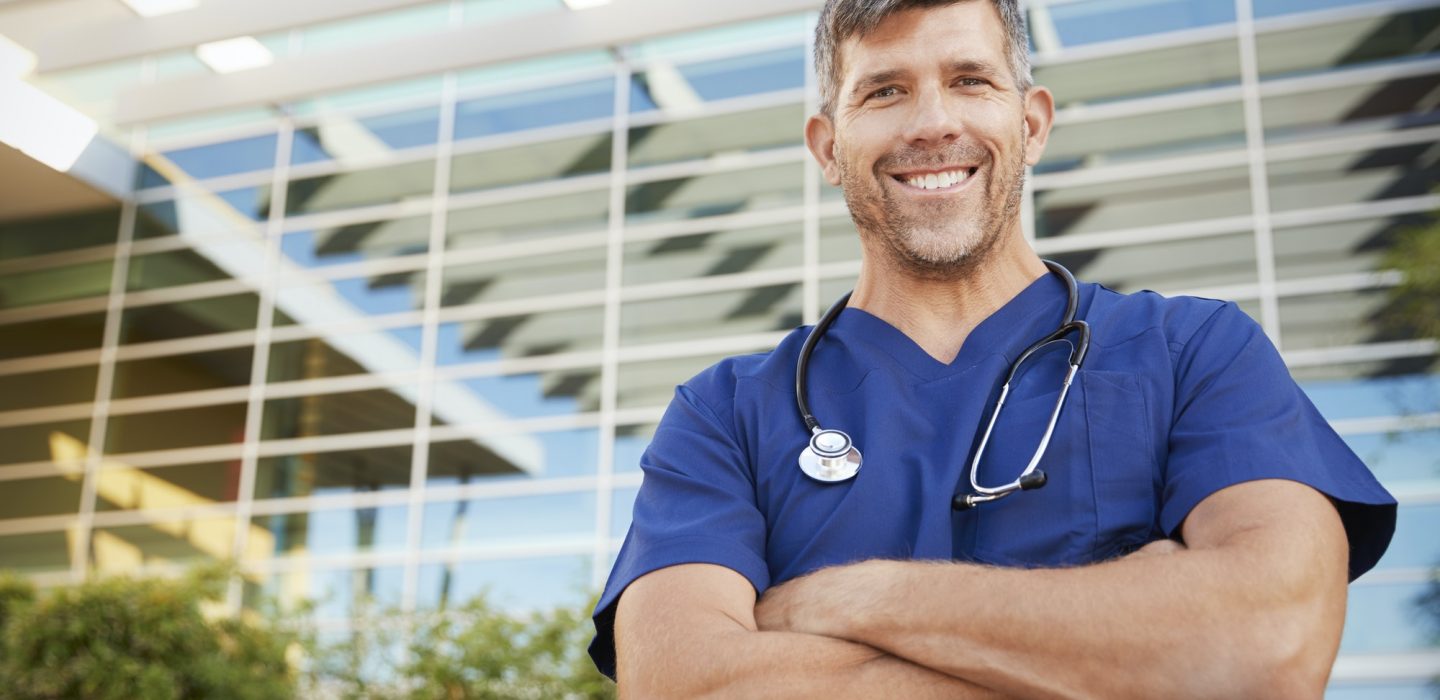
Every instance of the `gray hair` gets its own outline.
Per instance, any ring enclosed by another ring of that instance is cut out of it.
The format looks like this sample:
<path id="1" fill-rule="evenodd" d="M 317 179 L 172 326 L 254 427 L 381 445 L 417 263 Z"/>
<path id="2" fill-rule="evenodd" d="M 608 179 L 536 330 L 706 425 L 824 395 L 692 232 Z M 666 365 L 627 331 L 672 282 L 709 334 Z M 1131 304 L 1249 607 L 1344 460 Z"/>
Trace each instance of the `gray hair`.
<path id="1" fill-rule="evenodd" d="M 944 6 L 972 0 L 827 0 L 817 23 L 814 50 L 814 57 L 822 114 L 832 116 L 841 79 L 842 67 L 839 54 L 839 46 L 853 35 L 865 36 L 892 14 L 908 9 Z M 1023 93 L 1033 84 L 1029 60 L 1029 44 L 1025 18 L 1018 5 L 1018 0 L 990 0 L 1000 16 L 1005 33 L 1005 46 L 1017 89 Z"/>

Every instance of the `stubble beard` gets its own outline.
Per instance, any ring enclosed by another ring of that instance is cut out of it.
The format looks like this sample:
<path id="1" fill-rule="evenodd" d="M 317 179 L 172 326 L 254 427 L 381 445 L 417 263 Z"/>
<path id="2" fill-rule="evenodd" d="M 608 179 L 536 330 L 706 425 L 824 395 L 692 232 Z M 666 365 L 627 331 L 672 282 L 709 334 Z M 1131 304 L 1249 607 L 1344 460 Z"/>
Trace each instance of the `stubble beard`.
<path id="1" fill-rule="evenodd" d="M 997 172 L 994 162 L 985 163 L 983 152 L 958 146 L 939 151 L 899 151 L 877 161 L 874 172 L 859 172 L 850 167 L 840 144 L 835 147 L 843 194 L 861 237 L 879 242 L 889 262 L 906 274 L 926 280 L 952 280 L 967 277 L 991 255 L 997 245 L 1019 216 L 1024 180 L 1024 141 L 1006 172 Z M 910 168 L 922 169 L 957 162 L 973 162 L 983 164 L 977 176 L 983 173 L 983 203 L 979 212 L 959 208 L 954 200 L 938 199 L 932 202 L 901 203 L 877 179 L 887 177 L 882 171 Z"/>

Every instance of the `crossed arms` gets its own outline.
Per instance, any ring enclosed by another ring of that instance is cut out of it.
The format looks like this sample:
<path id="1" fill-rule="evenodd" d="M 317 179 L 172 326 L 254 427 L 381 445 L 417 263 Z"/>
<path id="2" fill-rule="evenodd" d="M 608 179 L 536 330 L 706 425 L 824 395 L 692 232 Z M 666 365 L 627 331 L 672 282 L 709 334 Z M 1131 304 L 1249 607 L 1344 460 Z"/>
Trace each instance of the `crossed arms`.
<path id="1" fill-rule="evenodd" d="M 1234 485 L 1211 495 L 1194 508 L 1181 528 L 1185 547 L 1163 540 L 1122 559 L 1071 569 L 1018 570 L 948 562 L 870 561 L 822 570 L 769 589 L 759 601 L 748 580 L 728 569 L 703 563 L 658 569 L 634 581 L 619 599 L 615 627 L 619 689 L 622 697 L 830 697 L 984 698 L 995 697 L 1213 697 L 1320 698 L 1338 647 L 1344 616 L 1348 547 L 1337 511 L 1323 494 L 1293 481 L 1263 480 Z"/>

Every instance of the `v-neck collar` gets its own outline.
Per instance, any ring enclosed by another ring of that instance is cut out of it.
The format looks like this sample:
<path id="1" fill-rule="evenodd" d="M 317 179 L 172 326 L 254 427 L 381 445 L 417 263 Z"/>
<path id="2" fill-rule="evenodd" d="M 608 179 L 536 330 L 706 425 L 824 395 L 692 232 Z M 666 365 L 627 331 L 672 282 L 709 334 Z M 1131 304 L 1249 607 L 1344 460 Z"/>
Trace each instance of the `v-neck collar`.
<path id="1" fill-rule="evenodd" d="M 1055 275 L 1048 273 L 1038 278 L 976 326 L 967 337 L 955 358 L 949 363 L 940 362 L 902 331 L 871 313 L 855 307 L 844 308 L 829 332 L 838 332 L 847 343 L 859 342 L 877 348 L 888 355 L 898 364 L 924 381 L 934 380 L 971 369 L 986 358 L 1001 355 L 1007 362 L 1053 327 L 1058 327 L 1063 315 L 1067 292 L 1064 282 Z"/>

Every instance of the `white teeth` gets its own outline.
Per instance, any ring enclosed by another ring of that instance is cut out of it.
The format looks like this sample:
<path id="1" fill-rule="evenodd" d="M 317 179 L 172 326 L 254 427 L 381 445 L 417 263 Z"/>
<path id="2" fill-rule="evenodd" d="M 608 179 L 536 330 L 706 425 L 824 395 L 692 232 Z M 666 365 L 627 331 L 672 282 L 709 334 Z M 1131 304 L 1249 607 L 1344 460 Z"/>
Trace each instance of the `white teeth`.
<path id="1" fill-rule="evenodd" d="M 922 175 L 909 178 L 904 182 L 914 187 L 929 190 L 948 188 L 965 180 L 968 176 L 968 170 L 945 171 L 944 173 Z"/>

